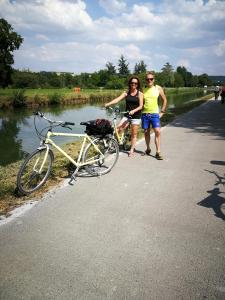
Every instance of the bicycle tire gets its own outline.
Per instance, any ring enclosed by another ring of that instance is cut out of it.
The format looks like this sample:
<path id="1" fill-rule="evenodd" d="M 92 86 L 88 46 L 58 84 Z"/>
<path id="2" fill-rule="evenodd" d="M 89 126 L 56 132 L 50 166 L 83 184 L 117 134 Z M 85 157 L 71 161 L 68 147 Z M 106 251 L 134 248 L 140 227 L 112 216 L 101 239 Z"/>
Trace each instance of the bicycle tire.
<path id="1" fill-rule="evenodd" d="M 34 168 L 38 169 L 39 166 L 41 166 L 44 157 L 47 150 L 47 148 L 43 148 L 45 149 L 38 149 L 36 150 L 27 157 L 21 166 L 18 173 L 17 178 L 17 189 L 20 194 L 25 195 L 31 194 L 33 192 L 37 190 L 43 186 L 47 180 L 50 174 L 54 157 L 52 150 L 49 150 L 45 164 L 43 165 L 43 169 L 40 175 Z"/>
<path id="2" fill-rule="evenodd" d="M 86 165 L 85 166 L 86 171 L 90 174 L 94 176 L 97 176 L 106 174 L 111 171 L 111 170 L 115 165 L 118 159 L 119 155 L 119 149 L 117 141 L 114 138 L 110 137 L 105 137 L 103 138 L 97 138 L 93 140 L 93 141 L 104 155 L 103 159 L 97 162 Z M 83 155 L 82 159 L 83 163 L 88 162 L 88 160 L 99 159 L 101 154 L 97 152 L 92 143 L 89 143 L 85 149 Z"/>

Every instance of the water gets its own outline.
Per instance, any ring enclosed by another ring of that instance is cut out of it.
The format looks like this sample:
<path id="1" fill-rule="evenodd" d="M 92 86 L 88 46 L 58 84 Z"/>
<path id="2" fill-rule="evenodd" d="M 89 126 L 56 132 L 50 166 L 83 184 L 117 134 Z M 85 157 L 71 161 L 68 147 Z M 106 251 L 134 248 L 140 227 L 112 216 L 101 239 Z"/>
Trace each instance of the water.
<path id="1" fill-rule="evenodd" d="M 28 153 L 33 151 L 40 144 L 34 128 L 33 120 L 34 118 L 32 114 L 34 110 L 28 109 L 19 109 L 10 111 L 9 110 L 0 112 L 0 165 L 6 165 L 12 162 L 22 159 Z M 80 122 L 91 120 L 98 118 L 106 118 L 110 119 L 110 113 L 102 109 L 102 105 L 98 103 L 94 104 L 85 104 L 69 107 L 70 106 L 62 107 L 41 108 L 41 111 L 44 112 L 47 117 L 53 120 L 59 120 L 75 122 L 76 126 L 73 126 L 73 131 L 67 130 L 66 132 L 84 133 L 85 127 L 80 125 Z M 201 91 L 193 93 L 177 94 L 167 96 L 169 108 L 180 106 L 189 101 L 204 95 L 204 91 Z M 69 142 L 74 138 L 64 137 L 57 137 L 57 143 L 61 144 Z M 38 120 L 37 125 L 39 129 L 48 125 L 45 120 Z M 61 132 L 66 130 L 59 127 L 56 131 Z"/>

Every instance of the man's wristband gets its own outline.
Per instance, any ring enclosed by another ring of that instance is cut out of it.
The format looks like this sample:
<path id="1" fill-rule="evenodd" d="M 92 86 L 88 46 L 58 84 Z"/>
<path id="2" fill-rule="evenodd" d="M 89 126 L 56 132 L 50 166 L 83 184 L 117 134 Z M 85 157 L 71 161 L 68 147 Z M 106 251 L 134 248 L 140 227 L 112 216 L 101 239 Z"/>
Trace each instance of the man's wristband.
<path id="1" fill-rule="evenodd" d="M 161 110 L 161 113 L 165 113 L 165 111 L 163 110 Z"/>

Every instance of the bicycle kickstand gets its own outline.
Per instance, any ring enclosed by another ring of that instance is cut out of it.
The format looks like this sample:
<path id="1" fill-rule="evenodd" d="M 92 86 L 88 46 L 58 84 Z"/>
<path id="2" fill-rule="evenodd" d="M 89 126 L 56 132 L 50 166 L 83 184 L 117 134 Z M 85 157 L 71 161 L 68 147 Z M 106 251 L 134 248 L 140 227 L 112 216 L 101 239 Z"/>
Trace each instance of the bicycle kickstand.
<path id="1" fill-rule="evenodd" d="M 79 169 L 78 166 L 71 176 L 70 181 L 69 179 L 69 184 L 72 185 L 73 185 L 73 181 L 77 180 L 76 179 L 76 175 L 78 172 Z"/>

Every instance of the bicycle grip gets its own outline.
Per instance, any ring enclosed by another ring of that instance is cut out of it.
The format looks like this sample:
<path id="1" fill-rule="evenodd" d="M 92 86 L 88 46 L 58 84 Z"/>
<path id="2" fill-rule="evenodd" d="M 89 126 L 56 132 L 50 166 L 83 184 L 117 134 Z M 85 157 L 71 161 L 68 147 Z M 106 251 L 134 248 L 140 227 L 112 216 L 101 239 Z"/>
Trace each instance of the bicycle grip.
<path id="1" fill-rule="evenodd" d="M 34 115 L 42 117 L 44 116 L 44 114 L 38 111 L 32 113 L 34 114 Z"/>
<path id="2" fill-rule="evenodd" d="M 72 122 L 66 122 L 63 124 L 68 125 L 74 126 L 76 124 Z"/>

